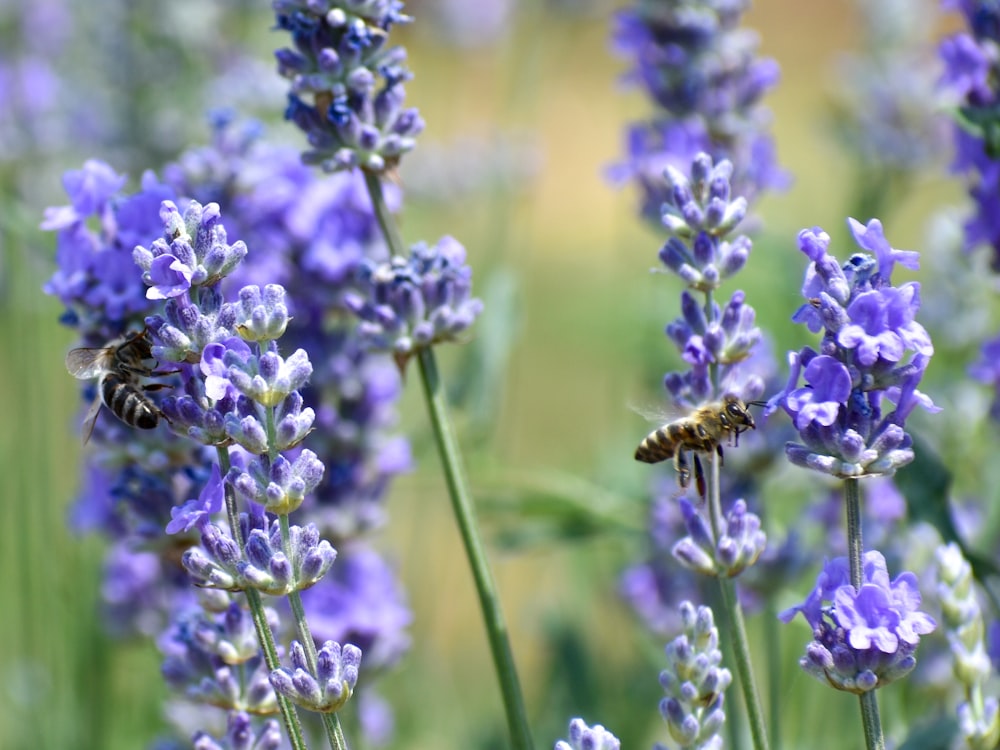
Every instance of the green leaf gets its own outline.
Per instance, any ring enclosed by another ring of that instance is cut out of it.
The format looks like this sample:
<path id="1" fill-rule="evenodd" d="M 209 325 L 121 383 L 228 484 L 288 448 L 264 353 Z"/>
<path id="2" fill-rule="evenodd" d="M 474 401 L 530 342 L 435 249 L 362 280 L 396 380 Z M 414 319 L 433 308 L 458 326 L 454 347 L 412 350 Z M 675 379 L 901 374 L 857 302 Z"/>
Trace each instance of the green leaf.
<path id="1" fill-rule="evenodd" d="M 575 475 L 553 470 L 525 471 L 505 471 L 501 470 L 484 479 L 477 475 L 477 497 L 480 508 L 491 516 L 491 522 L 502 522 L 497 541 L 508 548 L 525 548 L 560 540 L 575 540 L 612 532 L 643 533 L 646 508 L 643 503 Z M 503 525 L 503 519 L 509 519 L 509 524 Z"/>

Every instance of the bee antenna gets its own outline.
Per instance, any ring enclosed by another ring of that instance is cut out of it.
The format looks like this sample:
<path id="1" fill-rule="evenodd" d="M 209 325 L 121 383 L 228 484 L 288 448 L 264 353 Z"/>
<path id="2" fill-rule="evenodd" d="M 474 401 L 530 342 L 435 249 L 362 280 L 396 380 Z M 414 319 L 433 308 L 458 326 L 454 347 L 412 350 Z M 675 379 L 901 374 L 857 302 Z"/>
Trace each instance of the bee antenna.
<path id="1" fill-rule="evenodd" d="M 768 401 L 758 400 L 749 401 L 745 402 L 747 406 L 766 406 L 768 403 Z"/>

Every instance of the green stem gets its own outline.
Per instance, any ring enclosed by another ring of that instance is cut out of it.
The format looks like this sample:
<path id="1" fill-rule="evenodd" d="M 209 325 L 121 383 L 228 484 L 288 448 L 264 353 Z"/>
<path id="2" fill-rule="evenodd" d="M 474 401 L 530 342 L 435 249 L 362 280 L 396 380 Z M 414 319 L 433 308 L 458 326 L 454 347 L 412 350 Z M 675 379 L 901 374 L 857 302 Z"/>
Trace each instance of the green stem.
<path id="1" fill-rule="evenodd" d="M 280 667 L 276 646 L 264 609 L 260 593 L 254 589 L 247 589 L 245 593 L 257 635 L 268 670 L 272 671 Z M 283 695 L 276 693 L 277 701 L 285 729 L 293 750 L 307 750 L 302 728 L 294 705 Z M 234 491 L 228 482 L 224 482 L 224 493 L 227 512 L 233 538 L 241 550 L 245 546 L 238 520 L 239 514 Z M 224 447 L 217 447 L 217 455 L 223 479 L 231 467 L 228 449 Z"/>
<path id="2" fill-rule="evenodd" d="M 756 685 L 742 608 L 738 600 L 735 580 L 728 577 L 719 577 L 719 581 L 726 618 L 730 625 L 730 637 L 736 674 L 741 687 L 755 750 L 769 750 L 766 728 L 758 690 Z M 721 507 L 720 472 L 718 460 L 711 460 L 711 466 L 708 511 L 711 516 L 714 537 L 718 538 L 720 524 L 722 520 Z"/>
<path id="3" fill-rule="evenodd" d="M 845 503 L 847 507 L 847 523 L 848 553 L 851 583 L 859 593 L 863 582 L 863 544 L 860 505 L 860 486 L 858 478 L 846 478 L 844 482 Z M 885 745 L 875 690 L 871 690 L 859 695 L 866 746 L 868 750 L 884 750 Z"/>
<path id="4" fill-rule="evenodd" d="M 755 750 L 769 750 L 766 727 L 751 660 L 748 640 L 741 606 L 738 599 L 735 580 L 727 577 L 718 577 L 726 616 L 730 626 L 730 635 L 736 673 L 742 691 Z M 718 539 L 724 518 L 721 505 L 720 457 L 712 456 L 710 462 L 709 487 L 707 507 L 714 539 Z M 721 397 L 720 370 L 718 363 L 712 362 L 709 366 L 709 375 L 715 397 Z M 711 290 L 705 292 L 705 313 L 707 321 L 715 318 L 713 294 Z"/>
<path id="5" fill-rule="evenodd" d="M 445 400 L 433 350 L 426 348 L 419 350 L 418 359 L 422 383 L 453 507 L 475 583 L 505 706 L 509 731 L 513 747 L 519 750 L 531 750 L 532 746 L 522 694 L 499 598 L 476 522 L 474 509 L 461 466 L 460 452 L 448 418 Z"/>
<path id="6" fill-rule="evenodd" d="M 475 582 L 494 663 L 504 703 L 512 746 L 516 750 L 532 750 L 532 745 L 523 698 L 499 598 L 482 542 L 479 536 L 472 501 L 461 466 L 460 452 L 448 418 L 446 404 L 432 349 L 421 349 L 417 357 L 424 391 L 455 515 Z M 405 256 L 402 239 L 385 202 L 379 177 L 365 172 L 365 181 L 375 214 L 391 255 Z"/>
<path id="7" fill-rule="evenodd" d="M 780 750 L 781 744 L 780 722 L 783 702 L 782 691 L 782 664 L 779 634 L 779 627 L 765 627 L 765 646 L 768 664 L 769 721 L 770 735 L 773 750 Z M 778 613 L 775 608 L 773 597 L 768 597 L 765 609 L 765 616 L 770 623 L 775 623 L 778 619 Z"/>

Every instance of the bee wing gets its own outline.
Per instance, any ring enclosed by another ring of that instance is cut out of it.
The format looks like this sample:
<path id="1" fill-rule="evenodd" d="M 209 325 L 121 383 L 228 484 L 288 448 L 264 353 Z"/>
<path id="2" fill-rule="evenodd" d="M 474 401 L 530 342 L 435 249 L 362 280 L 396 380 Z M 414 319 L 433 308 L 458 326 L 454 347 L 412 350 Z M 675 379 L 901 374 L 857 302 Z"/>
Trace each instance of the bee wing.
<path id="1" fill-rule="evenodd" d="M 685 416 L 688 412 L 681 408 L 677 407 L 672 407 L 662 404 L 638 404 L 633 402 L 629 404 L 630 410 L 641 416 L 648 422 L 663 425 L 677 420 Z"/>
<path id="2" fill-rule="evenodd" d="M 79 379 L 91 379 L 96 377 L 103 371 L 107 369 L 113 354 L 113 349 L 105 348 L 76 348 L 69 351 L 65 359 L 65 364 L 69 373 Z"/>
<path id="3" fill-rule="evenodd" d="M 88 442 L 93 432 L 102 403 L 100 396 L 97 396 L 87 411 L 82 427 L 83 441 L 85 445 Z"/>

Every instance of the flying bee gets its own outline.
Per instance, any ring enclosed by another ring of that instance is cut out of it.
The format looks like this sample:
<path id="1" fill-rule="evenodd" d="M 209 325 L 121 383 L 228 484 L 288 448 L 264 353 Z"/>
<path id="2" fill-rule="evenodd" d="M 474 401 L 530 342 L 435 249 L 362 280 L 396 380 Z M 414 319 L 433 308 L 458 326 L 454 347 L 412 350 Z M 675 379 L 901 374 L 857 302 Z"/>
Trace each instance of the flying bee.
<path id="1" fill-rule="evenodd" d="M 144 429 L 153 429 L 158 425 L 160 417 L 167 418 L 151 399 L 144 392 L 169 387 L 163 384 L 141 384 L 140 378 L 168 375 L 178 371 L 159 371 L 146 364 L 152 357 L 150 340 L 145 329 L 140 332 L 126 334 L 112 341 L 105 347 L 89 348 L 85 347 L 69 350 L 65 361 L 68 372 L 79 380 L 98 378 L 98 394 L 88 411 L 83 424 L 84 444 L 90 439 L 102 403 L 120 420 L 129 426 Z"/>
<path id="2" fill-rule="evenodd" d="M 752 414 L 748 410 L 748 405 L 760 405 L 765 402 L 753 401 L 746 403 L 733 394 L 726 394 L 722 400 L 704 404 L 687 416 L 668 423 L 649 434 L 639 445 L 635 453 L 636 460 L 651 464 L 673 458 L 679 486 L 685 490 L 690 484 L 691 470 L 688 464 L 687 453 L 691 452 L 697 489 L 701 497 L 706 497 L 706 482 L 700 454 L 717 453 L 721 465 L 723 458 L 723 440 L 735 447 L 742 432 L 756 427 Z"/>

